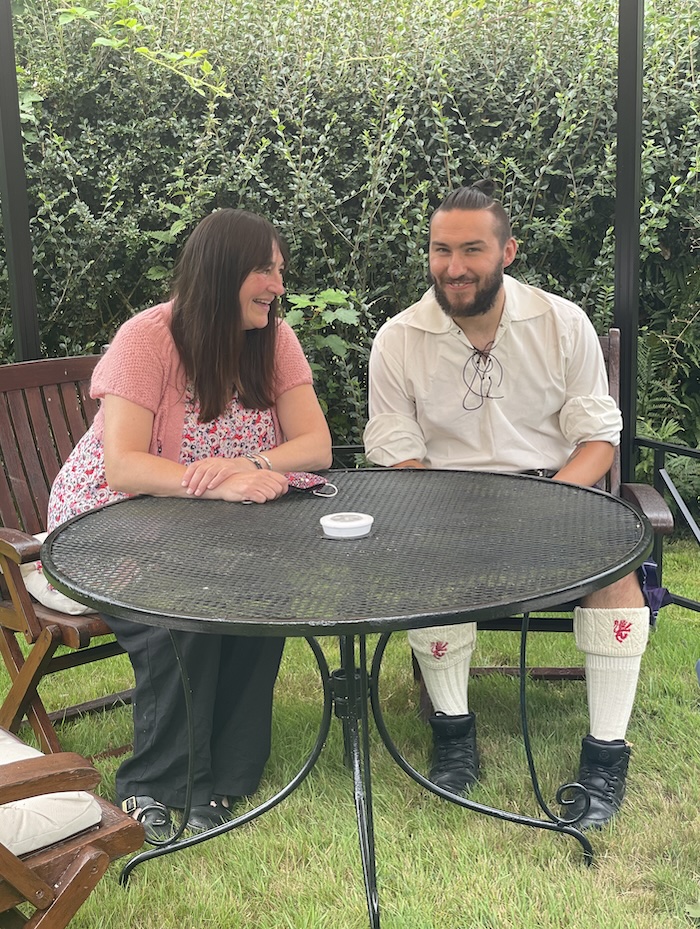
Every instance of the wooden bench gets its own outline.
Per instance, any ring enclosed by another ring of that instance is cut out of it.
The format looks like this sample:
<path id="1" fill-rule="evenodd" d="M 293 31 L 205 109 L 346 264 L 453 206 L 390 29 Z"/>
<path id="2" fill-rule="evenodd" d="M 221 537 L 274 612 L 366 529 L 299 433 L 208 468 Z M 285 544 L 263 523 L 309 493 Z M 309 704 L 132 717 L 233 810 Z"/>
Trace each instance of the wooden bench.
<path id="1" fill-rule="evenodd" d="M 62 749 L 53 724 L 87 713 L 107 709 L 131 701 L 131 689 L 47 713 L 39 692 L 43 676 L 123 653 L 108 627 L 97 614 L 69 615 L 40 605 L 28 594 L 19 566 L 38 560 L 40 545 L 33 535 L 45 531 L 50 488 L 59 470 L 94 418 L 99 404 L 89 396 L 90 380 L 99 355 L 32 361 L 0 366 L 0 637 L 0 651 L 12 683 L 0 707 L 0 727 L 16 733 L 25 718 L 30 722 L 44 753 L 58 752 Z"/>
<path id="2" fill-rule="evenodd" d="M 62 750 L 53 724 L 87 713 L 107 709 L 131 701 L 131 689 L 47 713 L 39 692 L 43 676 L 123 653 L 109 629 L 97 614 L 69 615 L 40 605 L 28 594 L 19 566 L 38 560 L 40 545 L 33 535 L 45 531 L 50 488 L 59 470 L 94 418 L 99 404 L 88 395 L 91 376 L 100 355 L 31 361 L 0 366 L 0 605 L 0 652 L 12 683 L 0 707 L 0 727 L 16 733 L 26 717 L 31 725 L 45 754 Z"/>
<path id="3" fill-rule="evenodd" d="M 89 398 L 89 382 L 100 355 L 23 362 L 0 367 L 0 566 L 2 570 L 0 597 L 0 651 L 12 683 L 0 708 L 0 726 L 15 733 L 26 716 L 45 754 L 62 750 L 53 722 L 130 701 L 131 691 L 110 695 L 48 714 L 37 690 L 44 675 L 111 657 L 123 652 L 99 614 L 70 615 L 42 606 L 29 596 L 19 566 L 38 559 L 40 544 L 33 536 L 45 530 L 49 492 L 59 469 L 89 426 L 97 410 L 97 402 Z M 109 636 L 107 641 L 94 643 L 95 638 Z"/>

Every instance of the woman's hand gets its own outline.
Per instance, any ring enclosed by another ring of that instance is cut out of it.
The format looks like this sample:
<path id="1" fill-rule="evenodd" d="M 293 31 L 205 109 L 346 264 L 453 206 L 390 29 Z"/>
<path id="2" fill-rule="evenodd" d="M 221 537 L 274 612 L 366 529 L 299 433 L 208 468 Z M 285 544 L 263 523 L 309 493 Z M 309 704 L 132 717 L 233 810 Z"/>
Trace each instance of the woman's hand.
<path id="1" fill-rule="evenodd" d="M 264 503 L 278 498 L 287 492 L 288 486 L 287 480 L 283 475 L 273 471 L 264 471 L 255 469 L 251 472 L 247 471 L 234 473 L 225 478 L 214 490 L 207 490 L 204 495 L 208 499 L 220 499 L 232 502 L 240 502 L 247 501 L 257 503 Z"/>
<path id="2" fill-rule="evenodd" d="M 111 489 L 133 494 L 182 497 L 190 494 L 184 479 L 188 470 L 180 463 L 149 453 L 154 417 L 150 411 L 120 397 L 105 395 L 105 465 L 107 479 Z M 199 478 L 192 488 L 198 499 L 220 499 L 237 502 L 248 500 L 258 503 L 276 499 L 286 493 L 288 486 L 286 478 L 277 472 L 258 470 L 252 462 L 244 458 L 228 459 L 203 459 L 191 466 L 196 476 L 199 468 Z M 217 484 L 212 490 L 208 489 L 207 482 Z M 208 481 L 203 478 L 213 466 Z"/>
<path id="3" fill-rule="evenodd" d="M 251 473 L 258 470 L 253 462 L 243 456 L 231 459 L 214 457 L 198 460 L 187 466 L 183 477 L 182 484 L 188 495 L 201 496 L 207 491 L 214 490 L 230 477 L 236 474 Z"/>

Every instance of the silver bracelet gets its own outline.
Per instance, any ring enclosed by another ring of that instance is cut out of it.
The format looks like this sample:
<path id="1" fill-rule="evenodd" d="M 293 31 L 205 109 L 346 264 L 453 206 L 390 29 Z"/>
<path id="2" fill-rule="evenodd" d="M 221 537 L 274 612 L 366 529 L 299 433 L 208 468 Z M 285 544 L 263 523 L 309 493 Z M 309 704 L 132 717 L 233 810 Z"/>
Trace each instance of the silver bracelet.
<path id="1" fill-rule="evenodd" d="M 271 462 L 267 456 L 261 453 L 255 453 L 257 458 L 261 459 L 267 466 L 268 470 L 274 470 Z"/>
<path id="2" fill-rule="evenodd" d="M 254 464 L 257 469 L 263 469 L 263 466 L 257 456 L 250 454 L 245 454 L 241 457 L 243 457 L 250 461 Z"/>

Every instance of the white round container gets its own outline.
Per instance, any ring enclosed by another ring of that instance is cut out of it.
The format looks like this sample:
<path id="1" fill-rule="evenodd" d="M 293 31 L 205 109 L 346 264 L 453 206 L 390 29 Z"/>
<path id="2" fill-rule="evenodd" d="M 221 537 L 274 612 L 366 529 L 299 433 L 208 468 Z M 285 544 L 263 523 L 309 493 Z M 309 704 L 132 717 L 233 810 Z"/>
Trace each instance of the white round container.
<path id="1" fill-rule="evenodd" d="M 349 539 L 360 538 L 369 534 L 373 525 L 374 519 L 371 515 L 354 512 L 341 512 L 339 513 L 329 514 L 320 518 L 320 523 L 326 536 L 335 539 Z"/>

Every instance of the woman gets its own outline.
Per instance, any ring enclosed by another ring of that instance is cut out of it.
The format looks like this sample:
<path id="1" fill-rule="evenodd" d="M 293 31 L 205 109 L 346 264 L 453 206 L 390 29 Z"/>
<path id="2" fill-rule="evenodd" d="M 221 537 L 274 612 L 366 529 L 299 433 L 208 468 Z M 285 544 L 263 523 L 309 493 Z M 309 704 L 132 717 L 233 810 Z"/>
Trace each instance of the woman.
<path id="1" fill-rule="evenodd" d="M 331 463 L 331 437 L 312 385 L 311 371 L 291 327 L 277 318 L 278 302 L 284 291 L 285 246 L 271 223 L 244 210 L 222 209 L 205 218 L 188 238 L 177 264 L 170 301 L 136 315 L 122 326 L 92 376 L 91 395 L 103 401 L 91 428 L 76 447 L 54 483 L 49 506 L 49 529 L 84 510 L 135 494 L 196 497 L 263 504 L 287 493 L 286 471 L 324 469 Z M 283 647 L 283 639 L 186 634 L 179 637 L 193 693 L 196 741 L 194 781 L 189 829 L 205 829 L 230 820 L 233 801 L 256 791 L 270 748 L 272 694 Z M 167 631 L 108 616 L 106 620 L 129 655 L 135 674 L 133 755 L 120 766 L 116 779 L 118 801 L 144 823 L 148 839 L 161 839 L 172 833 L 171 810 L 184 808 L 188 758 L 182 686 Z"/>

